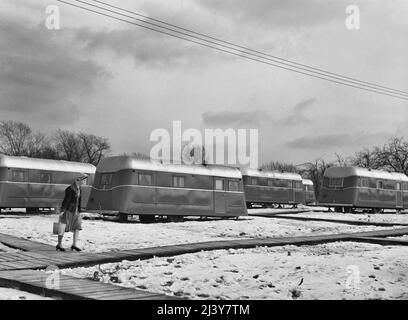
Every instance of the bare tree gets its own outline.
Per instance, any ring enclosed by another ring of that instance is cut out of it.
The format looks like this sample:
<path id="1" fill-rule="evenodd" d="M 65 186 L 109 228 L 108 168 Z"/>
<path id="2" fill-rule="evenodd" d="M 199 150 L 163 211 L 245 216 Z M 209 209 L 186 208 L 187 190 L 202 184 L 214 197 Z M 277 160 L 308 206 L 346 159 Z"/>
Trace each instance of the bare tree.
<path id="1" fill-rule="evenodd" d="M 28 151 L 32 137 L 32 130 L 29 126 L 25 124 L 20 122 L 8 121 L 0 121 L 0 139 L 1 143 L 0 147 L 0 151 L 5 154 L 15 156 L 28 156 Z"/>
<path id="2" fill-rule="evenodd" d="M 110 144 L 106 138 L 100 137 L 91 134 L 81 133 L 77 136 L 81 142 L 83 153 L 84 158 L 85 156 L 85 161 L 94 165 L 97 165 L 104 156 L 110 152 L 111 148 Z"/>
<path id="3" fill-rule="evenodd" d="M 408 175 L 408 141 L 401 137 L 393 137 L 385 144 L 384 144 L 382 148 L 375 148 L 374 153 L 375 151 L 377 161 L 379 166 L 383 169 L 398 172 L 402 172 Z"/>
<path id="4" fill-rule="evenodd" d="M 323 176 L 326 169 L 334 165 L 333 163 L 329 163 L 324 160 L 320 158 L 319 158 L 314 161 L 315 162 L 310 162 L 303 164 L 303 167 L 300 172 L 304 178 L 307 178 L 313 181 L 316 198 L 319 199 L 319 197 L 321 186 L 323 182 Z"/>
<path id="5" fill-rule="evenodd" d="M 299 169 L 295 165 L 278 161 L 271 161 L 269 162 L 264 164 L 260 166 L 260 169 L 263 170 L 275 171 L 286 172 L 293 172 L 298 173 L 299 171 Z"/>
<path id="6" fill-rule="evenodd" d="M 352 160 L 352 165 L 365 168 L 378 169 L 379 165 L 378 163 L 377 150 L 371 150 L 368 148 L 364 148 L 364 149 L 356 153 Z"/>
<path id="7" fill-rule="evenodd" d="M 371 149 L 366 148 L 361 151 L 357 153 L 353 159 L 353 165 L 374 169 L 378 169 L 391 171 L 396 172 L 402 172 L 408 175 L 408 141 L 402 137 L 392 137 L 381 147 L 375 147 Z"/>
<path id="8" fill-rule="evenodd" d="M 82 146 L 81 140 L 77 136 L 75 133 L 68 131 L 58 129 L 54 137 L 56 151 L 58 152 L 60 158 L 65 160 L 72 161 L 79 161 L 79 162 L 83 161 L 84 156 L 84 152 Z"/>

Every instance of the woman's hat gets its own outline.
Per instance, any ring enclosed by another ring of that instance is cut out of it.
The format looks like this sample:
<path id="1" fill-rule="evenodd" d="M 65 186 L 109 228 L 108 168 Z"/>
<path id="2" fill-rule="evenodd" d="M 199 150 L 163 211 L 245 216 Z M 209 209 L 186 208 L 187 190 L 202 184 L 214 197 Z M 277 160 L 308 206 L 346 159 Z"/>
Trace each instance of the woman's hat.
<path id="1" fill-rule="evenodd" d="M 76 179 L 77 181 L 81 181 L 87 178 L 88 176 L 88 175 L 84 173 L 80 173 Z"/>

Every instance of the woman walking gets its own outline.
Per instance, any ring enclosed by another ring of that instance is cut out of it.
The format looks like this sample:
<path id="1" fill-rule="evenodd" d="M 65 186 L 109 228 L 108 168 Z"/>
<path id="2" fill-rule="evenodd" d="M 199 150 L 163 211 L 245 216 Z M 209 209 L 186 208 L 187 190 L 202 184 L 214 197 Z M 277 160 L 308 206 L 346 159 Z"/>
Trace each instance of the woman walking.
<path id="1" fill-rule="evenodd" d="M 71 248 L 72 251 L 81 251 L 81 249 L 77 247 L 77 242 L 80 230 L 82 230 L 82 219 L 80 215 L 81 207 L 81 192 L 80 187 L 83 180 L 87 178 L 87 174 L 83 174 L 78 177 L 75 180 L 70 186 L 66 188 L 65 192 L 65 196 L 61 208 L 60 223 L 66 224 L 65 231 L 58 235 L 58 243 L 56 247 L 56 251 L 66 251 L 62 246 L 62 242 L 64 234 L 64 232 L 73 232 L 73 242 Z"/>

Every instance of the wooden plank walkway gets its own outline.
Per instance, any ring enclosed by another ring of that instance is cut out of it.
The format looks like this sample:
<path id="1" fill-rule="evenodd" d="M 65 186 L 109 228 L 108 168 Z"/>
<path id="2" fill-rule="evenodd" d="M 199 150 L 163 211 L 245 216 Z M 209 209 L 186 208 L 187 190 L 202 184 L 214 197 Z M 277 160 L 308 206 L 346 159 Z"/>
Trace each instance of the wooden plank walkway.
<path id="1" fill-rule="evenodd" d="M 98 264 L 120 262 L 124 260 L 131 261 L 149 259 L 155 257 L 171 256 L 202 251 L 228 249 L 251 248 L 262 246 L 266 246 L 270 247 L 274 246 L 293 245 L 313 245 L 338 241 L 356 241 L 356 238 L 363 242 L 365 238 L 382 238 L 396 236 L 400 236 L 408 234 L 408 228 L 391 229 L 352 233 L 319 235 L 311 236 L 282 237 L 276 238 L 262 238 L 231 240 L 204 242 L 146 248 L 98 253 L 88 253 L 84 252 L 76 253 L 70 251 L 64 252 L 59 252 L 47 250 L 39 251 L 25 251 L 14 253 L 0 253 L 0 270 L 44 269 L 51 265 L 57 266 L 59 268 L 69 268 L 83 266 L 92 266 Z"/>
<path id="2" fill-rule="evenodd" d="M 98 264 L 120 262 L 124 260 L 139 260 L 152 258 L 156 256 L 171 256 L 208 250 L 251 248 L 259 246 L 308 245 L 339 241 L 356 241 L 367 242 L 385 245 L 408 245 L 408 241 L 395 239 L 383 239 L 392 236 L 399 236 L 408 234 L 408 228 L 398 228 L 365 232 L 308 236 L 234 240 L 214 241 L 128 250 L 114 252 L 94 253 L 56 252 L 53 246 L 4 234 L 0 234 L 0 242 L 14 248 L 20 249 L 20 251 L 9 253 L 0 253 L 0 286 L 11 287 L 37 294 L 65 299 L 92 299 L 103 300 L 126 299 L 174 299 L 176 298 L 140 290 L 124 288 L 116 285 L 106 284 L 88 279 L 82 279 L 58 274 L 58 285 L 52 286 L 47 285 L 50 274 L 36 269 L 45 269 L 50 266 L 62 268 L 85 266 L 92 266 Z"/>
<path id="3" fill-rule="evenodd" d="M 174 300 L 175 298 L 164 295 L 141 290 L 131 289 L 109 284 L 99 282 L 88 279 L 82 279 L 63 275 L 58 270 L 53 273 L 41 271 L 27 270 L 21 270 L 19 271 L 14 270 L 10 271 L 0 271 L 0 286 L 9 287 L 32 293 L 54 298 L 82 300 L 141 300 L 149 299 L 156 300 Z"/>
<path id="4" fill-rule="evenodd" d="M 39 242 L 34 241 L 21 238 L 5 234 L 0 233 L 0 243 L 2 243 L 7 246 L 17 249 L 27 251 L 51 251 L 55 250 L 55 247 L 50 245 Z"/>
<path id="5" fill-rule="evenodd" d="M 384 227 L 401 226 L 408 226 L 408 224 L 406 223 L 381 222 L 360 221 L 356 220 L 331 219 L 327 218 L 321 218 L 294 216 L 290 216 L 278 214 L 250 214 L 253 216 L 267 217 L 270 218 L 285 219 L 305 221 L 310 221 L 329 222 L 345 224 L 354 225 L 368 225 Z"/>

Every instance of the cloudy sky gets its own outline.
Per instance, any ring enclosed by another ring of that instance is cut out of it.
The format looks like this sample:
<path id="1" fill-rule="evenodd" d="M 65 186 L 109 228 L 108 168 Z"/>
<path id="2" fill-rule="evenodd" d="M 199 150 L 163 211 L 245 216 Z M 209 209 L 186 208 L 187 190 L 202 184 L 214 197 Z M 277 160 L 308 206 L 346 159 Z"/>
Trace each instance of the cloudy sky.
<path id="1" fill-rule="evenodd" d="M 408 102 L 311 78 L 209 49 L 49 0 L 2 0 L 0 4 L 0 119 L 25 121 L 36 129 L 51 133 L 58 128 L 87 132 L 109 137 L 114 153 L 133 152 L 149 153 L 153 144 L 149 139 L 151 131 L 159 127 L 171 130 L 173 120 L 180 120 L 183 128 L 259 128 L 259 161 L 279 160 L 300 163 L 320 157 L 333 160 L 335 153 L 350 155 L 363 147 L 383 143 L 391 135 L 408 135 Z M 360 7 L 361 21 L 360 30 L 350 30 L 345 27 L 347 1 L 311 0 L 160 0 L 105 0 L 111 3 L 159 19 L 281 57 L 364 80 L 408 91 L 408 2 L 404 0 L 360 0 L 351 2 Z M 46 6 L 56 4 L 60 7 L 61 30 L 49 30 L 45 28 Z"/>

